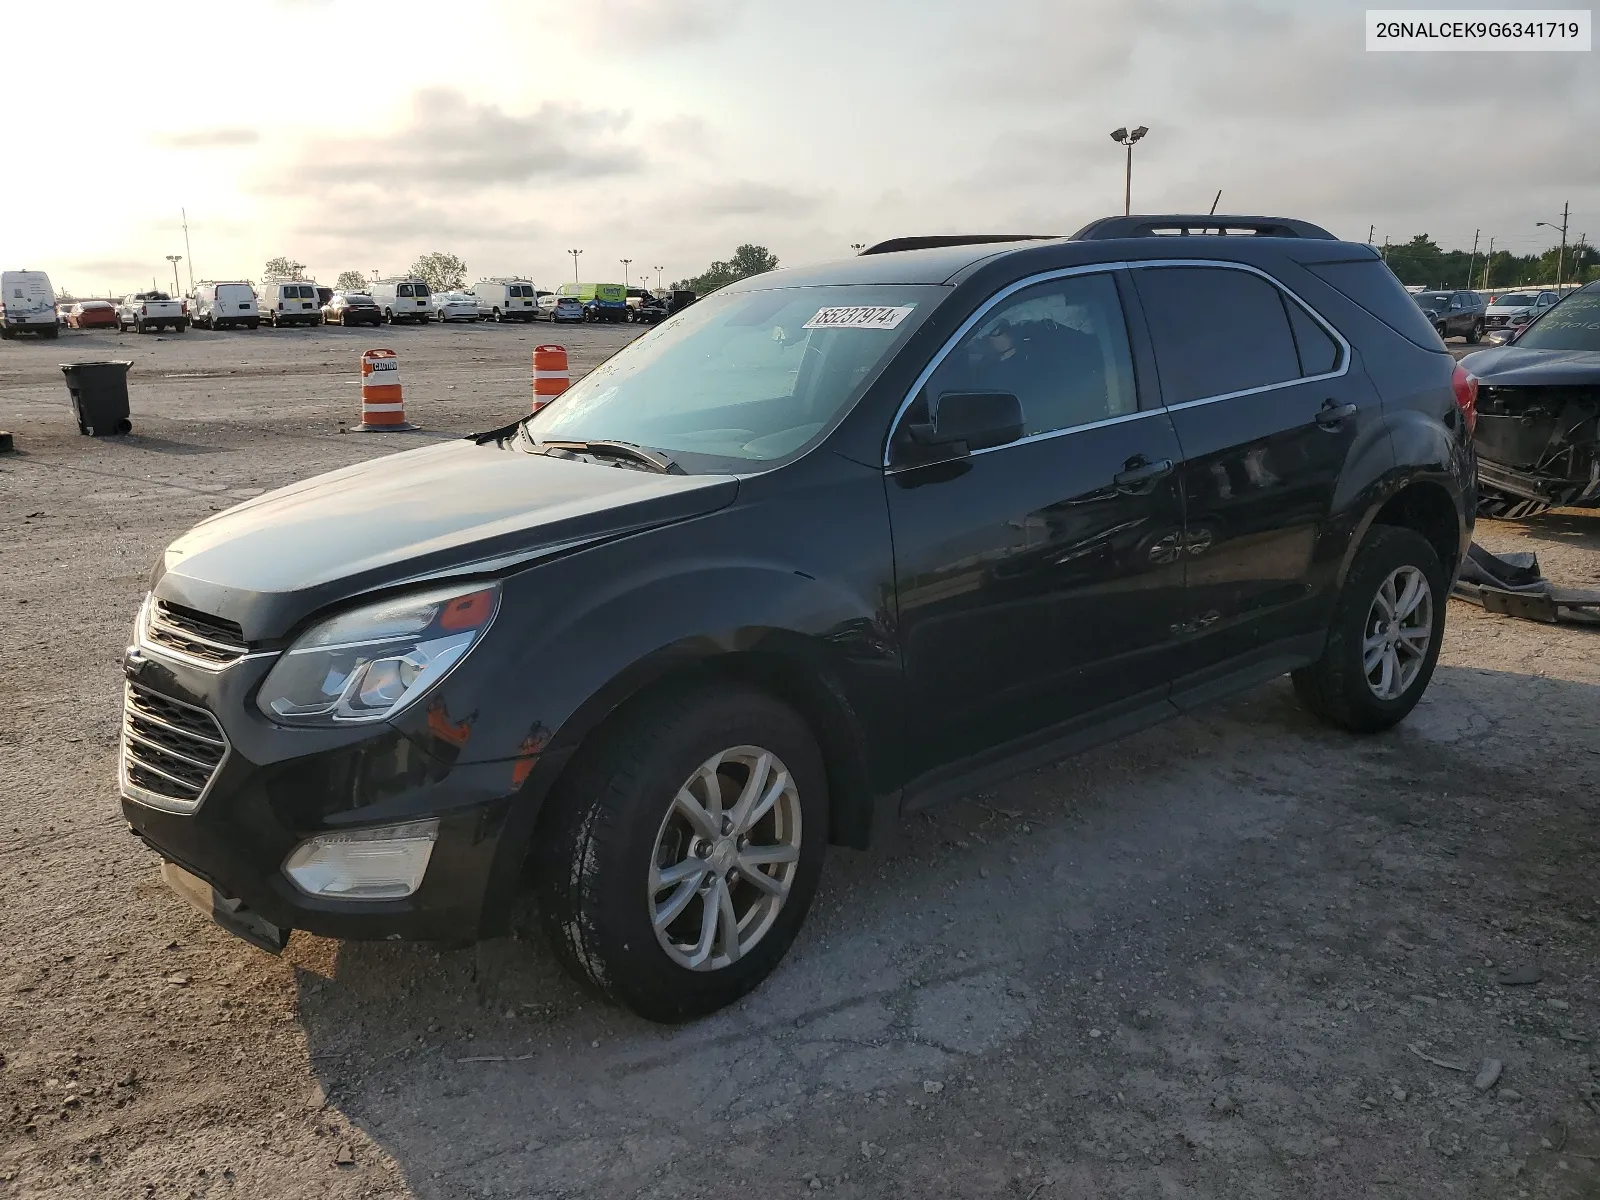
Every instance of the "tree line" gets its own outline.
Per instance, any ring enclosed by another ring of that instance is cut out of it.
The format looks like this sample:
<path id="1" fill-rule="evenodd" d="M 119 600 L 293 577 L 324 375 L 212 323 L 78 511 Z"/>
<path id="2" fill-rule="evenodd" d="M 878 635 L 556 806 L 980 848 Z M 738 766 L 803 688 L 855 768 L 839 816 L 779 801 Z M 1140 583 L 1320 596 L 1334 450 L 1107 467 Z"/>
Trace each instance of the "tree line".
<path id="1" fill-rule="evenodd" d="M 1382 250 L 1387 263 L 1404 284 L 1440 288 L 1467 288 L 1490 289 L 1525 284 L 1556 283 L 1559 258 L 1561 282 L 1588 282 L 1600 277 L 1600 252 L 1593 245 L 1567 244 L 1564 255 L 1556 245 L 1539 254 L 1520 256 L 1498 249 L 1490 259 L 1483 251 L 1476 254 L 1465 250 L 1442 250 L 1427 234 L 1417 234 L 1405 243 L 1391 244 Z"/>
<path id="2" fill-rule="evenodd" d="M 777 269 L 780 260 L 765 247 L 749 243 L 738 246 L 729 260 L 714 260 L 706 270 L 695 276 L 672 282 L 673 290 L 687 290 L 703 296 L 735 281 Z M 434 292 L 459 290 L 465 286 L 467 271 L 466 263 L 454 254 L 437 251 L 420 256 L 410 267 L 407 274 L 425 281 Z M 264 266 L 261 278 L 262 283 L 306 279 L 306 265 L 287 256 L 271 258 Z M 343 291 L 361 290 L 371 286 L 367 276 L 359 270 L 345 270 L 338 275 L 334 286 Z"/>

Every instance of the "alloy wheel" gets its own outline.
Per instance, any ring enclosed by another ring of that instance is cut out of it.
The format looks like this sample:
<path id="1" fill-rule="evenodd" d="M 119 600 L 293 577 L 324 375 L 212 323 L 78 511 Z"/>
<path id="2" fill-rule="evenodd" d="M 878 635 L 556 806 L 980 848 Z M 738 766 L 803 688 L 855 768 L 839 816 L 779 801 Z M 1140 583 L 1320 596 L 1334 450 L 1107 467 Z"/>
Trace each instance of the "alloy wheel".
<path id="1" fill-rule="evenodd" d="M 1433 635 L 1434 602 L 1430 585 L 1424 573 L 1414 566 L 1402 566 L 1390 573 L 1378 590 L 1368 613 L 1363 643 L 1363 670 L 1370 690 L 1381 700 L 1397 700 L 1410 688 L 1422 670 Z"/>
<path id="2" fill-rule="evenodd" d="M 662 948 L 676 964 L 692 970 L 711 971 L 729 966 L 751 951 L 771 929 L 788 896 L 799 864 L 802 832 L 800 797 L 795 782 L 782 761 L 770 751 L 747 745 L 726 749 L 705 760 L 677 790 L 658 833 L 650 863 L 648 899 L 652 927 Z"/>

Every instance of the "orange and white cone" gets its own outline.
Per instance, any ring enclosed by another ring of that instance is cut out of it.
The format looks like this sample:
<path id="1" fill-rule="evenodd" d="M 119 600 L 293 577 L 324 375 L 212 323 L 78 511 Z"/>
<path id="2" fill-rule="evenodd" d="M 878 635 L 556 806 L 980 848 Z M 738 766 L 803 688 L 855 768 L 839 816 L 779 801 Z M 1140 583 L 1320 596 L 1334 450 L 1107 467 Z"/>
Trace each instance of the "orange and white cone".
<path id="1" fill-rule="evenodd" d="M 416 428 L 405 420 L 402 388 L 397 355 L 393 350 L 379 348 L 366 350 L 361 356 L 361 423 L 355 427 L 359 431 L 408 431 Z"/>
<path id="2" fill-rule="evenodd" d="M 570 387 L 567 352 L 564 347 L 557 345 L 540 345 L 533 350 L 533 398 L 531 412 L 537 412 Z"/>

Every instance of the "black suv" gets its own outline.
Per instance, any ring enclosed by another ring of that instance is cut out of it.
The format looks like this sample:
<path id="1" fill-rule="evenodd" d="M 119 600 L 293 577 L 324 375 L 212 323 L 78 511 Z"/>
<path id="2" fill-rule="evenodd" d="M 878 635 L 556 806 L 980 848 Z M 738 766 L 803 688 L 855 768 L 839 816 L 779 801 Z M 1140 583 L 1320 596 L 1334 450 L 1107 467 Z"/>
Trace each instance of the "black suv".
<path id="1" fill-rule="evenodd" d="M 1471 291 L 1441 291 L 1418 292 L 1414 298 L 1419 309 L 1426 313 L 1441 339 L 1462 335 L 1469 344 L 1477 344 L 1482 338 L 1486 325 L 1486 304 L 1478 293 Z"/>
<path id="2" fill-rule="evenodd" d="M 878 822 L 1290 673 L 1308 709 L 1344 730 L 1380 731 L 1406 716 L 1427 686 L 1441 644 L 1447 588 L 1471 537 L 1472 383 L 1377 255 L 1299 221 L 1244 217 L 1107 218 L 1066 239 L 905 238 L 837 263 L 765 274 L 721 289 L 635 341 L 537 414 L 490 432 L 356 465 L 252 500 L 200 524 L 164 551 L 127 653 L 121 788 L 126 819 L 163 860 L 166 880 L 230 930 L 274 950 L 294 927 L 336 937 L 468 940 L 504 930 L 513 897 L 531 879 L 550 938 L 573 973 L 650 1018 L 677 1020 L 727 1005 L 775 968 L 806 916 L 829 844 L 865 847 Z"/>

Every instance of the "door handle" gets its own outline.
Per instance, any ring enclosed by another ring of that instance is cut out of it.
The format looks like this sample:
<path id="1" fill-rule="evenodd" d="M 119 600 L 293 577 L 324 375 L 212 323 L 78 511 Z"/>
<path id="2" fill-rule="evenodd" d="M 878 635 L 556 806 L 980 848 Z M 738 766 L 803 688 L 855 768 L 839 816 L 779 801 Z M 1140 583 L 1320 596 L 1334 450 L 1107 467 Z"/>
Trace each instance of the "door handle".
<path id="1" fill-rule="evenodd" d="M 1354 403 L 1338 404 L 1330 398 L 1315 415 L 1315 420 L 1318 425 L 1328 429 L 1335 428 L 1351 417 L 1355 416 L 1358 410 Z"/>
<path id="2" fill-rule="evenodd" d="M 1124 469 L 1113 476 L 1113 485 L 1119 488 L 1129 487 L 1161 478 L 1171 473 L 1174 465 L 1170 459 L 1151 461 L 1146 459 L 1141 455 L 1136 455 L 1125 462 Z"/>

